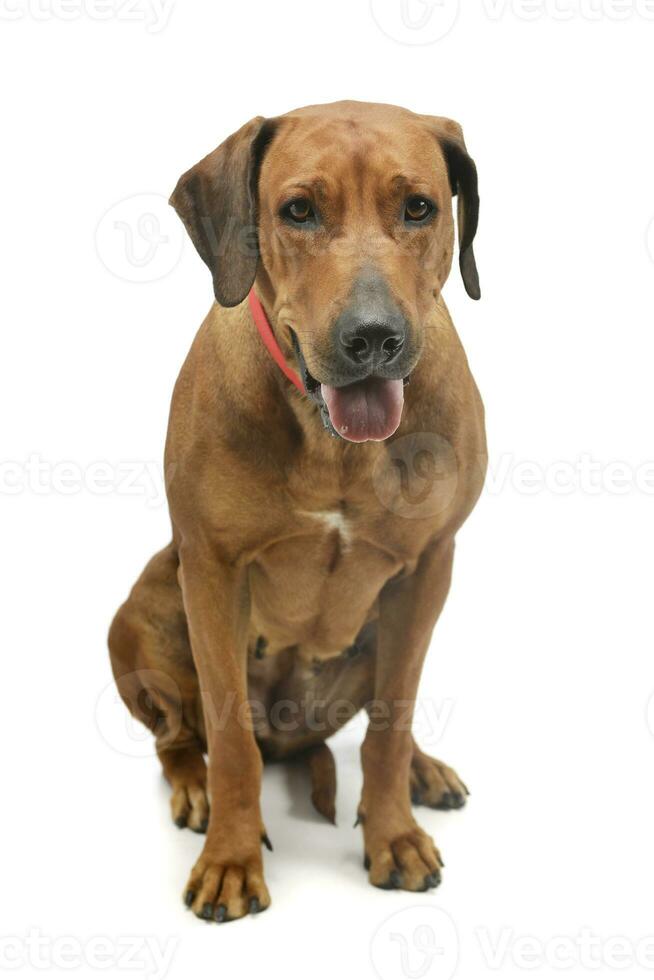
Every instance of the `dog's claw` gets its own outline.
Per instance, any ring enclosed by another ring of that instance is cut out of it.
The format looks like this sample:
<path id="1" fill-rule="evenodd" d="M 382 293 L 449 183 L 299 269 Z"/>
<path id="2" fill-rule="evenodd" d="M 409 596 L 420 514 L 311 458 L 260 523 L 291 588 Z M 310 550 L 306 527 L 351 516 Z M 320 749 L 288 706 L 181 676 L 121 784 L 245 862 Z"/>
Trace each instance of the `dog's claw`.
<path id="1" fill-rule="evenodd" d="M 444 794 L 434 809 L 444 810 L 459 809 L 465 805 L 465 798 L 463 794 L 455 791 L 449 791 Z"/>
<path id="2" fill-rule="evenodd" d="M 262 843 L 264 844 L 269 851 L 273 852 L 273 846 L 267 834 L 264 833 L 261 838 Z"/>
<path id="3" fill-rule="evenodd" d="M 411 766 L 410 789 L 411 802 L 415 805 L 424 805 L 437 810 L 455 810 L 464 807 L 469 791 L 467 787 L 453 770 L 438 760 L 430 757 L 415 747 Z"/>
<path id="4" fill-rule="evenodd" d="M 185 895 L 184 901 L 186 906 L 189 907 L 191 906 L 193 902 L 195 897 L 195 893 L 189 889 Z"/>
<path id="5" fill-rule="evenodd" d="M 400 888 L 401 884 L 401 874 L 397 869 L 393 869 L 390 873 L 388 879 L 382 884 L 377 886 L 385 890 L 392 890 Z"/>
<path id="6" fill-rule="evenodd" d="M 178 816 L 174 821 L 176 826 L 181 829 L 185 828 L 187 825 L 187 820 L 185 816 Z"/>
<path id="7" fill-rule="evenodd" d="M 364 868 L 366 871 L 370 870 L 371 864 L 371 860 L 368 854 L 364 854 Z"/>
<path id="8" fill-rule="evenodd" d="M 212 903 L 208 902 L 203 905 L 200 915 L 200 917 L 206 920 L 211 920 L 213 916 L 213 908 Z"/>
<path id="9" fill-rule="evenodd" d="M 255 896 L 250 899 L 249 904 L 249 912 L 252 914 L 256 914 L 262 911 L 260 902 L 258 898 Z"/>
<path id="10" fill-rule="evenodd" d="M 216 909 L 214 918 L 216 922 L 221 923 L 226 921 L 227 913 L 227 906 L 220 904 Z"/>

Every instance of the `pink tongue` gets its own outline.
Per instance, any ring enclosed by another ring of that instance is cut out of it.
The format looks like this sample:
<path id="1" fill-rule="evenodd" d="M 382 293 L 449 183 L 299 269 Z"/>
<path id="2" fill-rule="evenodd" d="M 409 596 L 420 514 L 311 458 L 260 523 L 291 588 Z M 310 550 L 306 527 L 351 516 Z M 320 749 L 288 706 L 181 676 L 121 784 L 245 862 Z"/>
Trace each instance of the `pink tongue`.
<path id="1" fill-rule="evenodd" d="M 399 426 L 403 405 L 403 381 L 370 378 L 364 381 L 337 388 L 325 384 L 321 384 L 321 392 L 328 409 L 331 422 L 336 431 L 344 438 L 353 442 L 363 442 L 368 440 L 381 441 L 386 439 L 394 433 Z"/>

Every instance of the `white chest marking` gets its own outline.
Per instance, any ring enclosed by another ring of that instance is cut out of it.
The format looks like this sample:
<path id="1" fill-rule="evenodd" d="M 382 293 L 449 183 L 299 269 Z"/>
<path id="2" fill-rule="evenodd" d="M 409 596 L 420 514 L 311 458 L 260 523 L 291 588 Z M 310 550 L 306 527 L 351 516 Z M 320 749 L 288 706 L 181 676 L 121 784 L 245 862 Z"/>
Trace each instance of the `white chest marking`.
<path id="1" fill-rule="evenodd" d="M 340 511 L 302 511 L 303 516 L 307 516 L 322 522 L 329 531 L 337 530 L 345 546 L 348 546 L 351 542 L 351 532 L 350 525 L 343 515 Z"/>

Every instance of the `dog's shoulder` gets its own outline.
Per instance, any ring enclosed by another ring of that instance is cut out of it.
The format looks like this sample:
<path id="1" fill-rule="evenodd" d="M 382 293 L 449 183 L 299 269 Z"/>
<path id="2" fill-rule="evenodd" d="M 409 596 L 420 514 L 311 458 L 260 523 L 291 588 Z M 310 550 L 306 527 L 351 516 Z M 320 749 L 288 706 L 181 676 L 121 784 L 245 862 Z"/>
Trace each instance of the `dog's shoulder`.
<path id="1" fill-rule="evenodd" d="M 293 418 L 279 392 L 278 369 L 269 357 L 251 321 L 247 302 L 229 309 L 214 304 L 198 331 L 180 371 L 172 396 L 166 445 L 166 468 L 183 475 L 189 492 L 198 491 L 208 482 L 229 492 L 273 466 L 279 466 L 285 455 L 284 448 L 278 442 L 293 439 Z"/>

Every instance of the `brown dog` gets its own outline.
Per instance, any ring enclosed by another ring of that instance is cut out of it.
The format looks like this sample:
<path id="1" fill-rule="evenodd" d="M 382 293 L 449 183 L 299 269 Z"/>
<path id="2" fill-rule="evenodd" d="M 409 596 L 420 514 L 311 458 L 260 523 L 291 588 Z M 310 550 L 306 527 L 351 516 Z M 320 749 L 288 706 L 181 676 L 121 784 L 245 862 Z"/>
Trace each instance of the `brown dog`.
<path id="1" fill-rule="evenodd" d="M 364 780 L 359 812 L 369 879 L 376 886 L 422 890 L 440 881 L 440 853 L 412 816 L 411 801 L 437 807 L 461 807 L 468 791 L 450 768 L 420 752 L 411 735 L 411 718 L 425 653 L 449 586 L 455 534 L 479 497 L 484 475 L 485 445 L 482 403 L 441 295 L 453 256 L 452 195 L 458 195 L 459 263 L 468 294 L 480 297 L 472 245 L 478 216 L 477 177 L 457 123 L 388 106 L 348 102 L 305 108 L 274 119 L 254 118 L 181 178 L 171 200 L 213 276 L 217 301 L 197 335 L 174 390 L 166 450 L 167 487 L 173 530 L 173 542 L 151 560 L 112 624 L 109 641 L 114 675 L 130 711 L 152 729 L 165 775 L 171 784 L 173 820 L 208 835 L 184 893 L 197 915 L 222 921 L 266 908 L 270 901 L 263 874 L 261 842 L 268 843 L 260 806 L 262 759 L 304 751 L 312 770 L 314 805 L 333 820 L 336 775 L 325 739 L 364 706 L 371 717 L 361 751 Z M 246 297 L 253 286 L 289 368 L 299 371 L 306 395 L 287 379 L 261 342 Z"/>

